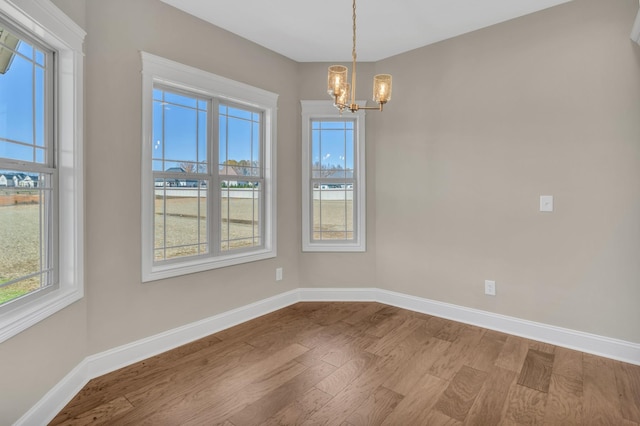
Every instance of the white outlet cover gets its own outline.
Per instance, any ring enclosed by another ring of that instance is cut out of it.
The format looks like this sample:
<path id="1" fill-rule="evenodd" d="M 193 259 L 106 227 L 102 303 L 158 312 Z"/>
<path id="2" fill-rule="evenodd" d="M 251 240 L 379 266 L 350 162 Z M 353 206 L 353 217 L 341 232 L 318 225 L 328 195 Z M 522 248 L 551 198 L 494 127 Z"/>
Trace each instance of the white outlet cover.
<path id="1" fill-rule="evenodd" d="M 553 212 L 553 196 L 551 195 L 543 195 L 541 196 L 540 197 L 540 211 L 543 212 Z"/>
<path id="2" fill-rule="evenodd" d="M 485 295 L 495 296 L 496 294 L 496 285 L 495 281 L 491 280 L 485 280 Z"/>

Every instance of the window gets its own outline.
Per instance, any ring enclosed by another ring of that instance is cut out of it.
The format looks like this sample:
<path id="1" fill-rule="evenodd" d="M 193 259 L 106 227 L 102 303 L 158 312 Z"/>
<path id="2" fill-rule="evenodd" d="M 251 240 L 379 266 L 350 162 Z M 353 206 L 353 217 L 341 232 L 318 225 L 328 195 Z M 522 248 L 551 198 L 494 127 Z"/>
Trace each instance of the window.
<path id="1" fill-rule="evenodd" d="M 82 125 L 82 46 L 84 32 L 52 4 L 17 1 L 12 3 L 0 2 L 0 342 L 5 340 L 79 299 L 83 296 Z"/>
<path id="2" fill-rule="evenodd" d="M 142 217 L 143 237 L 143 282 L 252 261 L 275 257 L 275 127 L 277 95 L 161 58 L 143 52 L 143 194 Z"/>
<path id="3" fill-rule="evenodd" d="M 26 295 L 47 289 L 55 285 L 55 264 L 53 252 L 55 224 L 53 218 L 53 206 L 57 191 L 53 183 L 56 177 L 53 159 L 53 138 L 51 132 L 52 96 L 53 52 L 13 30 L 6 25 L 0 26 L 0 82 L 2 126 L 0 126 L 0 176 L 2 176 L 0 202 L 4 208 L 0 212 L 0 231 L 3 255 L 0 276 L 0 304 L 8 303 Z"/>
<path id="4" fill-rule="evenodd" d="M 303 203 L 303 251 L 366 251 L 365 177 L 365 152 L 364 137 L 365 115 L 364 111 L 342 114 L 328 101 L 302 101 L 303 173 L 302 197 Z"/>

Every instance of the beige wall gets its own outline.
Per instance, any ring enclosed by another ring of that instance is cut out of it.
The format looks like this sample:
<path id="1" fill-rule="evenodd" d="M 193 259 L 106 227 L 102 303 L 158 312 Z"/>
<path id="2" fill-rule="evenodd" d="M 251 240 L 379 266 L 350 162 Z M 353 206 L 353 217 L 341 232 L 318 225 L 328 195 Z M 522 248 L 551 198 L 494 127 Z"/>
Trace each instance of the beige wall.
<path id="1" fill-rule="evenodd" d="M 301 254 L 301 286 L 373 286 L 412 295 L 640 343 L 640 166 L 640 47 L 628 38 L 639 6 L 635 0 L 615 1 L 575 0 L 567 4 L 377 62 L 359 65 L 358 98 L 370 97 L 369 77 L 378 72 L 394 74 L 394 97 L 383 113 L 370 112 L 367 116 L 368 248 L 367 254 Z M 325 99 L 324 82 L 327 64 L 301 64 L 301 99 Z M 539 213 L 539 195 L 555 196 L 555 213 Z M 484 279 L 497 280 L 497 297 L 484 295 Z"/>
<path id="2" fill-rule="evenodd" d="M 81 362 L 87 355 L 86 298 L 70 306 L 8 340 L 0 344 L 0 425 L 10 425 L 25 413 L 35 404 L 67 374 Z"/>
<path id="3" fill-rule="evenodd" d="M 298 65 L 292 61 L 183 13 L 157 0 L 94 0 L 82 1 L 56 0 L 56 4 L 88 32 L 85 42 L 85 121 L 86 281 L 85 299 L 77 303 L 0 345 L 0 390 L 0 424 L 9 424 L 21 416 L 86 356 L 180 326 L 296 288 L 298 283 L 299 223 L 300 190 L 295 177 L 299 174 Z M 278 107 L 278 258 L 144 284 L 141 280 L 140 180 L 141 148 L 141 50 L 196 67 L 279 94 Z M 275 282 L 275 267 L 284 267 L 284 281 Z"/>
<path id="4" fill-rule="evenodd" d="M 297 211 L 300 197 L 294 177 L 298 174 L 298 123 L 295 119 L 298 109 L 297 64 L 254 44 L 205 23 L 156 0 L 118 1 L 91 0 L 87 2 L 87 143 L 86 179 L 87 185 L 87 226 L 88 230 L 87 261 L 89 352 L 95 353 L 269 297 L 297 287 L 298 225 Z M 278 93 L 278 258 L 148 283 L 141 283 L 140 178 L 141 150 L 141 50 Z M 275 268 L 284 267 L 284 281 L 275 283 Z"/>
<path id="5" fill-rule="evenodd" d="M 640 343 L 640 47 L 628 38 L 638 7 L 638 1 L 576 0 L 563 5 L 382 61 L 376 69 L 394 74 L 394 98 L 384 114 L 375 120 L 375 176 L 376 204 L 376 262 L 378 287 L 469 307 Z M 555 213 L 538 212 L 539 195 L 555 195 Z M 482 293 L 485 278 L 497 280 L 497 297 L 488 297 Z"/>
<path id="6" fill-rule="evenodd" d="M 0 345 L 1 392 L 0 423 L 10 423 L 22 415 L 86 356 L 298 287 L 377 287 L 640 343 L 640 220 L 640 49 L 628 37 L 638 7 L 636 0 L 575 0 L 568 4 L 372 64 L 359 64 L 359 81 L 368 81 L 376 71 L 394 74 L 394 98 L 383 114 L 371 113 L 367 117 L 368 252 L 360 254 L 300 254 L 300 99 L 325 99 L 326 64 L 298 64 L 184 14 L 156 0 L 55 0 L 56 4 L 87 30 L 85 70 L 86 168 L 86 298 Z M 141 102 L 140 49 L 280 94 L 278 129 L 278 258 L 145 284 L 140 281 L 140 224 Z M 556 211 L 548 215 L 537 212 L 539 195 L 544 194 L 555 195 Z M 490 299 L 482 294 L 483 279 L 496 279 L 499 296 Z M 276 266 L 286 269 L 283 283 L 273 281 Z M 358 88 L 359 99 L 370 97 L 368 83 Z"/>

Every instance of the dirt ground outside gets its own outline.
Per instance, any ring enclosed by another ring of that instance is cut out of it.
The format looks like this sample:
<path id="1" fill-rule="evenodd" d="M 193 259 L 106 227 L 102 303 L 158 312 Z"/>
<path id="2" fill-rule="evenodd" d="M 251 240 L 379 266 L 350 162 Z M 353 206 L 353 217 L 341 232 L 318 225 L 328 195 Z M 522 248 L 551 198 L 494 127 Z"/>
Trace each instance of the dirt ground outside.
<path id="1" fill-rule="evenodd" d="M 187 197 L 163 198 L 158 197 L 155 202 L 155 222 L 156 260 L 161 260 L 164 256 L 171 257 L 197 254 L 208 250 L 206 226 L 206 199 L 200 199 Z M 221 205 L 221 249 L 226 250 L 261 244 L 259 238 L 259 204 L 257 200 L 242 198 L 223 198 Z M 314 201 L 314 215 L 317 219 L 314 224 L 314 237 L 320 239 L 340 239 L 351 237 L 353 229 L 352 212 L 352 201 L 331 201 Z M 165 253 L 163 246 L 168 248 Z"/>
<path id="2" fill-rule="evenodd" d="M 37 204 L 39 201 L 39 194 L 35 193 L 20 193 L 14 194 L 4 193 L 0 193 L 0 207 L 5 206 L 17 205 L 24 204 Z"/>
<path id="3" fill-rule="evenodd" d="M 40 258 L 40 234 L 38 194 L 13 194 L 9 195 L 0 193 L 0 284 L 38 271 Z M 208 251 L 206 207 L 204 200 L 181 197 L 179 198 L 167 198 L 165 205 L 161 199 L 156 200 L 156 221 L 155 226 L 156 248 L 164 246 L 171 247 L 166 251 L 158 249 L 156 253 L 156 260 L 166 255 L 172 257 L 202 253 Z M 258 200 L 243 198 L 222 199 L 221 210 L 221 219 L 222 250 L 261 244 Z M 352 228 L 351 213 L 352 206 L 351 201 L 332 201 L 314 203 L 315 216 L 322 219 L 314 224 L 315 238 L 332 239 L 350 237 Z M 23 294 L 39 287 L 39 281 L 37 277 L 26 282 L 0 287 L 0 302 L 10 294 Z"/>
<path id="4" fill-rule="evenodd" d="M 40 243 L 39 239 L 39 204 L 12 204 L 0 206 L 0 285 L 11 280 L 33 273 L 39 270 Z M 39 288 L 40 284 L 39 276 L 16 283 L 0 287 L 0 303 L 15 298 Z"/>

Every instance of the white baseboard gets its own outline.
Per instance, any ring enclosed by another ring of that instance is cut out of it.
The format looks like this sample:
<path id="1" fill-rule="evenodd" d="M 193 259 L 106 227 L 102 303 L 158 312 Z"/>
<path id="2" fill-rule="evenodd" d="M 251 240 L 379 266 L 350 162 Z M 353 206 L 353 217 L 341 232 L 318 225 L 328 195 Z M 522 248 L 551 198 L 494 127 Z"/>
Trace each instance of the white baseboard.
<path id="1" fill-rule="evenodd" d="M 377 302 L 436 316 L 497 331 L 588 353 L 633 364 L 640 365 L 640 344 L 625 341 L 521 319 L 446 303 L 431 300 L 384 290 L 377 290 L 378 297 Z"/>
<path id="2" fill-rule="evenodd" d="M 521 319 L 418 297 L 376 288 L 348 289 L 336 288 L 300 288 L 300 299 L 306 301 L 373 301 L 405 309 L 423 313 L 535 340 L 633 364 L 640 365 L 640 344 L 625 341 Z"/>
<path id="3" fill-rule="evenodd" d="M 379 301 L 379 297 L 378 294 L 380 290 L 376 288 L 299 288 L 300 301 L 333 302 L 343 301 L 348 302 L 352 301 L 356 302 L 372 302 Z"/>
<path id="4" fill-rule="evenodd" d="M 15 425 L 47 424 L 82 388 L 91 379 L 236 325 L 301 301 L 372 301 L 507 333 L 633 364 L 640 365 L 640 344 L 610 338 L 483 311 L 375 288 L 299 288 L 258 302 L 223 313 L 87 357 L 46 394 L 41 400 L 18 420 Z"/>

